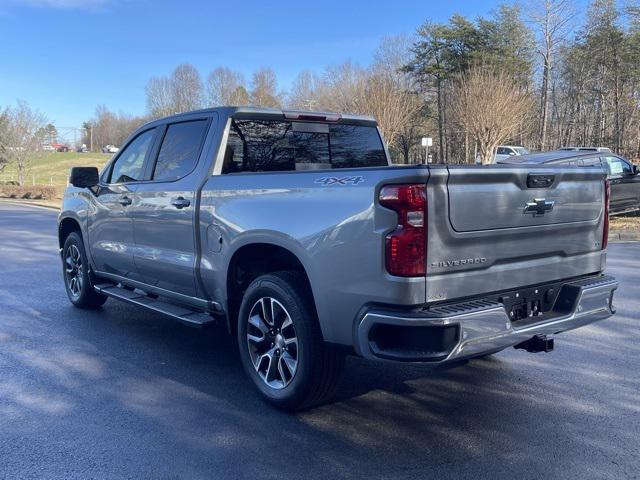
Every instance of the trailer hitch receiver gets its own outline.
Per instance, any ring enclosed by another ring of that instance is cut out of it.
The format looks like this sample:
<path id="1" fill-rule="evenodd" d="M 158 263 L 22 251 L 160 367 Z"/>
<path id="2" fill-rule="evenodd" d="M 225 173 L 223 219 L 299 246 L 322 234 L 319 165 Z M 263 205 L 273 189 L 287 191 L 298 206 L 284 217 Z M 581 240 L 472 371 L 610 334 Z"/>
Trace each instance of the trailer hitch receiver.
<path id="1" fill-rule="evenodd" d="M 554 339 L 552 336 L 542 335 L 536 335 L 529 339 L 514 346 L 515 349 L 522 349 L 526 351 L 531 353 L 544 352 L 549 352 L 553 351 L 554 347 Z"/>

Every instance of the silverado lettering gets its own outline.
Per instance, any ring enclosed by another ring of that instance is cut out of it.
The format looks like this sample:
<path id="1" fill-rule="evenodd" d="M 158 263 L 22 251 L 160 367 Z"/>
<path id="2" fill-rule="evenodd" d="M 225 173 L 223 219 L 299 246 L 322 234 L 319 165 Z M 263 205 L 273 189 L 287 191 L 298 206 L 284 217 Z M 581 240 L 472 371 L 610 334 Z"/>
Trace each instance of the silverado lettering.
<path id="1" fill-rule="evenodd" d="M 455 266 L 467 265 L 474 264 L 480 264 L 484 263 L 488 260 L 482 256 L 478 258 L 473 258 L 454 260 L 449 260 L 434 262 L 430 263 L 432 267 L 443 268 Z"/>

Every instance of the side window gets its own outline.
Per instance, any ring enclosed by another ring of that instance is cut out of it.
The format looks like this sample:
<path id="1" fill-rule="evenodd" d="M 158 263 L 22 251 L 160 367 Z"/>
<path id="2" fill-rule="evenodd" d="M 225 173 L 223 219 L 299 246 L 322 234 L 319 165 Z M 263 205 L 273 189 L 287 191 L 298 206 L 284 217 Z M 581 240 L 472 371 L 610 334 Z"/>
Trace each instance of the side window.
<path id="1" fill-rule="evenodd" d="M 596 157 L 592 157 L 594 158 L 590 158 L 580 159 L 579 164 L 580 166 L 589 167 L 597 166 L 601 166 L 600 158 Z"/>
<path id="2" fill-rule="evenodd" d="M 626 174 L 631 174 L 633 173 L 633 169 L 631 165 L 627 162 L 621 159 L 619 159 L 622 165 L 623 173 Z"/>
<path id="3" fill-rule="evenodd" d="M 123 183 L 142 180 L 143 174 L 144 160 L 153 142 L 155 129 L 150 129 L 140 134 L 131 142 L 127 146 L 120 154 L 116 160 L 111 170 L 111 174 L 109 179 L 109 183 Z"/>
<path id="4" fill-rule="evenodd" d="M 609 175 L 615 176 L 632 173 L 632 169 L 630 165 L 626 162 L 620 158 L 611 156 L 606 156 L 608 157 L 604 157 L 604 163 L 606 170 Z"/>
<path id="5" fill-rule="evenodd" d="M 508 147 L 498 147 L 497 150 L 497 154 L 502 155 L 517 155 L 517 151 L 515 149 Z M 521 153 L 524 154 L 524 153 L 525 152 Z"/>
<path id="6" fill-rule="evenodd" d="M 155 166 L 152 178 L 155 180 L 177 180 L 187 175 L 195 168 L 204 138 L 207 126 L 207 120 L 199 120 L 173 124 L 169 125 L 166 131 L 158 156 Z"/>
<path id="7" fill-rule="evenodd" d="M 387 166 L 387 161 L 386 154 L 379 134 L 375 127 L 368 127 L 344 124 L 346 125 L 329 125 L 330 138 L 331 158 L 332 168 L 347 168 Z"/>

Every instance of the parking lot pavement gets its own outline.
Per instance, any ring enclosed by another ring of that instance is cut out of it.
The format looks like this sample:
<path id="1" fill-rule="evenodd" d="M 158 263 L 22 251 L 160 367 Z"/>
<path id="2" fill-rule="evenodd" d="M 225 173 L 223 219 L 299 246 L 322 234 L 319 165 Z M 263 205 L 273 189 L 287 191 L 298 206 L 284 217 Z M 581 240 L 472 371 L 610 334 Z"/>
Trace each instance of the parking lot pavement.
<path id="1" fill-rule="evenodd" d="M 150 312 L 110 300 L 102 310 L 90 312 L 73 309 L 65 297 L 57 251 L 55 213 L 23 206 L 0 206 L 0 478 L 160 478 L 164 479 L 201 478 L 519 478 L 639 478 L 640 465 L 640 243 L 617 243 L 609 246 L 608 270 L 621 284 L 616 296 L 617 314 L 613 319 L 558 336 L 553 354 L 530 354 L 510 349 L 487 359 L 472 361 L 453 368 L 432 371 L 421 366 L 372 363 L 351 357 L 335 403 L 292 416 L 272 409 L 259 399 L 243 374 L 233 343 L 222 328 L 197 331 Z"/>

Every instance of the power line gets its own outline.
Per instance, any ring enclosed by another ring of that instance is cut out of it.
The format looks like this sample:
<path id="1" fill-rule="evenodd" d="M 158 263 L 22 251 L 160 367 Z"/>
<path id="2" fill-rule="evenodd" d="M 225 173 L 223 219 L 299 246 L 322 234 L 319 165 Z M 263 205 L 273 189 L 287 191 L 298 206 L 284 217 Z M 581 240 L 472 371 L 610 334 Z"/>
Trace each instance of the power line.
<path id="1" fill-rule="evenodd" d="M 58 126 L 53 124 L 56 129 L 58 142 L 61 143 L 73 144 L 73 146 L 77 146 L 78 143 L 81 142 L 86 131 L 87 130 L 81 127 L 67 126 Z"/>

